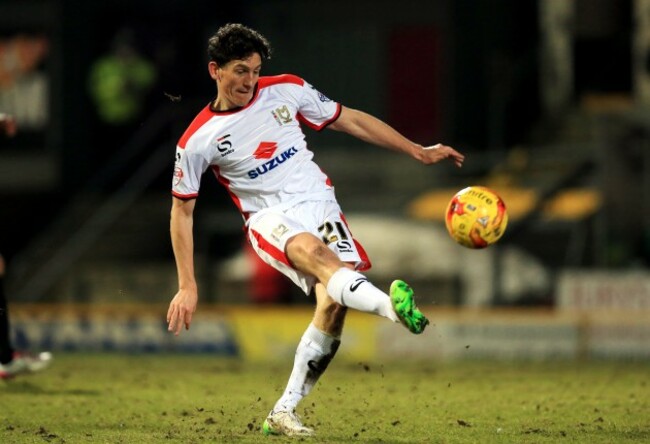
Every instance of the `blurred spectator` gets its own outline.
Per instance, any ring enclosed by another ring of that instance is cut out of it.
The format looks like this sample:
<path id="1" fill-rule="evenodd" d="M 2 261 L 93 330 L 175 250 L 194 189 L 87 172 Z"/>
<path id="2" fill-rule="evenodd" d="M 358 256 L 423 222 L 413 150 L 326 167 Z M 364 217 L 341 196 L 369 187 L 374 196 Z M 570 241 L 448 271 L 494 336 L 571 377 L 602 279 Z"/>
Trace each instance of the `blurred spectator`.
<path id="1" fill-rule="evenodd" d="M 22 76 L 32 71 L 41 63 L 47 52 L 48 48 L 48 43 L 44 36 L 34 36 L 18 35 L 14 37 L 0 42 L 0 59 L 2 62 L 0 65 L 0 86 L 5 87 L 12 86 Z"/>
<path id="2" fill-rule="evenodd" d="M 88 135 L 92 141 L 93 150 L 86 154 L 87 169 L 92 170 L 110 162 L 112 156 L 131 140 L 137 131 L 145 122 L 154 108 L 149 105 L 158 77 L 156 65 L 149 57 L 145 57 L 135 33 L 135 27 L 124 26 L 116 32 L 106 53 L 99 56 L 90 66 L 87 79 L 88 97 L 94 110 L 88 117 L 90 125 Z M 112 183 L 101 185 L 105 188 L 112 186 L 120 186 L 139 162 L 144 159 L 136 157 L 142 152 L 133 152 L 130 160 L 122 162 L 119 167 L 111 176 Z"/>
<path id="3" fill-rule="evenodd" d="M 141 116 L 148 95 L 154 85 L 157 76 L 154 64 L 140 54 L 136 46 L 134 32 L 129 27 L 119 30 L 113 40 L 110 52 L 96 60 L 91 67 L 88 83 L 89 92 L 101 120 L 110 125 L 118 126 L 132 123 Z"/>
<path id="4" fill-rule="evenodd" d="M 49 41 L 46 36 L 39 34 L 30 35 L 21 33 L 7 38 L 0 39 L 0 107 L 5 113 L 10 113 L 14 120 L 18 121 L 24 130 L 43 130 L 48 122 L 48 110 L 47 101 L 49 86 L 49 80 L 44 70 L 44 63 L 46 62 L 49 49 Z"/>

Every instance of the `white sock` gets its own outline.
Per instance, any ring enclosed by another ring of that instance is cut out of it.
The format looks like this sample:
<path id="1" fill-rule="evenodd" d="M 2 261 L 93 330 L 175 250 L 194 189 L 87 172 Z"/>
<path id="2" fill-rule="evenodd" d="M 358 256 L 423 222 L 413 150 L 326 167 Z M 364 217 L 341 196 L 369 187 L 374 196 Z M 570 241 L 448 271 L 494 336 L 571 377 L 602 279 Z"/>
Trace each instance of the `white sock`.
<path id="1" fill-rule="evenodd" d="M 317 329 L 312 323 L 308 327 L 301 339 L 296 351 L 293 369 L 284 392 L 273 408 L 274 411 L 293 411 L 301 400 L 309 393 L 327 367 L 337 351 L 341 341 Z"/>
<path id="2" fill-rule="evenodd" d="M 332 275 L 327 285 L 328 294 L 337 302 L 344 306 L 365 312 L 373 313 L 390 319 L 395 322 L 400 322 L 393 309 L 390 298 L 387 294 L 377 288 L 363 275 L 348 268 L 342 267 Z"/>

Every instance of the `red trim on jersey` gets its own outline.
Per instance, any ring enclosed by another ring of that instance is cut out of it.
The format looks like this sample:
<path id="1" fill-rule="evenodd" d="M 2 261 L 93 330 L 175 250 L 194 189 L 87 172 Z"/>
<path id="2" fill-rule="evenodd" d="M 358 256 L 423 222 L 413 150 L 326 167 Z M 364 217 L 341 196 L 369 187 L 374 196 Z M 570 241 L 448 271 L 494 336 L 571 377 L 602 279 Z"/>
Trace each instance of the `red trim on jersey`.
<path id="1" fill-rule="evenodd" d="M 238 196 L 233 193 L 230 187 L 230 181 L 226 178 L 220 174 L 220 170 L 218 165 L 211 166 L 213 173 L 218 181 L 226 188 L 231 198 L 239 210 L 239 211 L 243 213 L 242 210 L 241 202 Z"/>
<path id="2" fill-rule="evenodd" d="M 322 173 L 326 176 L 326 185 L 333 187 L 333 183 L 325 171 L 321 168 L 320 168 Z"/>
<path id="3" fill-rule="evenodd" d="M 311 128 L 317 131 L 320 131 L 338 119 L 341 113 L 342 109 L 341 105 L 337 102 L 337 110 L 332 118 L 319 125 L 314 124 L 306 119 L 302 114 L 298 113 L 297 115 L 297 119 Z"/>
<path id="4" fill-rule="evenodd" d="M 353 240 L 356 247 L 360 256 L 360 262 L 356 268 L 357 270 L 361 271 L 365 271 L 369 270 L 372 266 L 372 264 L 367 253 L 363 247 L 353 236 Z M 342 213 L 340 213 L 341 220 L 343 221 L 348 229 L 348 231 L 352 234 L 347 221 Z"/>
<path id="5" fill-rule="evenodd" d="M 210 105 L 205 106 L 194 119 L 184 133 L 180 139 L 178 145 L 181 149 L 185 149 L 187 142 L 192 135 L 211 118 L 213 117 L 213 113 L 210 109 Z"/>
<path id="6" fill-rule="evenodd" d="M 252 229 L 251 231 L 257 242 L 260 249 L 268 254 L 275 259 L 279 261 L 292 268 L 293 268 L 284 252 L 280 250 L 270 243 L 258 232 Z"/>
<path id="7" fill-rule="evenodd" d="M 359 264 L 356 268 L 356 270 L 361 271 L 366 271 L 370 269 L 372 265 L 366 252 L 362 245 L 355 239 L 353 238 L 356 247 L 359 253 L 361 260 Z"/>
<path id="8" fill-rule="evenodd" d="M 304 80 L 296 75 L 290 74 L 284 74 L 280 75 L 260 77 L 258 84 L 260 89 L 270 86 L 278 84 L 287 83 L 291 83 L 296 84 L 302 86 L 304 85 Z"/>
<path id="9" fill-rule="evenodd" d="M 172 191 L 172 195 L 177 198 L 183 200 L 188 200 L 193 199 L 198 197 L 198 193 L 186 194 L 182 194 Z"/>

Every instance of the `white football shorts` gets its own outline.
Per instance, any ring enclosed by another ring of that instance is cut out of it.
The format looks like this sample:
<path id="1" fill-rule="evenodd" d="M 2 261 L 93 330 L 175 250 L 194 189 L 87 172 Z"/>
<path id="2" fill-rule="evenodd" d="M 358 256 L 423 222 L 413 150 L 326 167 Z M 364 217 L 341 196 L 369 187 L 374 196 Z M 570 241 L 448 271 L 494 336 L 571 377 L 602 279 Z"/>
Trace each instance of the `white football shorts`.
<path id="1" fill-rule="evenodd" d="M 328 246 L 342 261 L 354 264 L 355 268 L 361 271 L 369 269 L 371 265 L 366 253 L 362 246 L 353 238 L 339 205 L 332 201 L 307 201 L 298 204 L 288 209 L 265 209 L 253 215 L 247 222 L 247 229 L 248 238 L 253 248 L 261 259 L 288 277 L 308 295 L 317 281 L 315 277 L 301 272 L 294 268 L 287 257 L 285 251 L 287 240 L 300 233 L 308 232 L 322 239 Z"/>

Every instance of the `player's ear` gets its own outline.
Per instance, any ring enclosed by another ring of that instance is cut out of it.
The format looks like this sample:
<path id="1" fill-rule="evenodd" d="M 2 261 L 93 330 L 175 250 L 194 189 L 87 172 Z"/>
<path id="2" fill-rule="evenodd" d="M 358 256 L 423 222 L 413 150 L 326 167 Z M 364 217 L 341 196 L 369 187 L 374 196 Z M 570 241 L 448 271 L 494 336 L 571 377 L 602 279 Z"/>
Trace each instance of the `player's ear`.
<path id="1" fill-rule="evenodd" d="M 213 80 L 221 80 L 217 77 L 219 77 L 218 73 L 219 67 L 216 62 L 212 61 L 211 60 L 208 64 L 208 69 L 210 76 Z"/>

